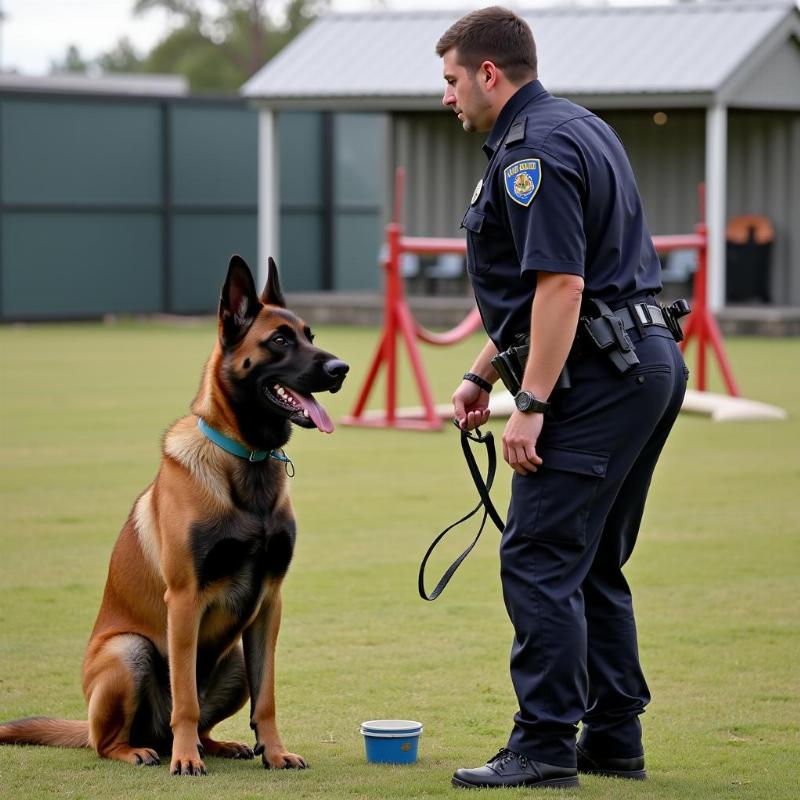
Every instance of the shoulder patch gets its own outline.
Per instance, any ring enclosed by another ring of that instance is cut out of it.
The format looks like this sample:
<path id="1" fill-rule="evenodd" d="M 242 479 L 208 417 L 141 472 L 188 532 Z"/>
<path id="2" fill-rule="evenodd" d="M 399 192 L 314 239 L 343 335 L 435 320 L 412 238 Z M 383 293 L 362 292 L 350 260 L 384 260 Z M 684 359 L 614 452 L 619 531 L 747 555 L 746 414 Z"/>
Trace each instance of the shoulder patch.
<path id="1" fill-rule="evenodd" d="M 524 207 L 528 207 L 539 190 L 541 183 L 541 164 L 539 159 L 525 159 L 513 163 L 504 169 L 504 181 L 507 193 L 513 200 Z"/>

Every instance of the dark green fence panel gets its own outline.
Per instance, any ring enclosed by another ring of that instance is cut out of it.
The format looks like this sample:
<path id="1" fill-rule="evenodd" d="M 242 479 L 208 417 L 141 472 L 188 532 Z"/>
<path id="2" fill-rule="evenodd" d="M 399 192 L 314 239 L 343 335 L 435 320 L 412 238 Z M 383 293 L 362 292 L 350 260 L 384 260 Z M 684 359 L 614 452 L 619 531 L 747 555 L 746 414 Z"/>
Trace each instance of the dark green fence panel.
<path id="1" fill-rule="evenodd" d="M 281 255 L 278 261 L 283 286 L 288 291 L 318 291 L 322 288 L 321 279 L 321 261 L 323 249 L 323 222 L 321 213 L 292 211 L 283 213 L 281 219 L 280 243 Z"/>
<path id="2" fill-rule="evenodd" d="M 284 286 L 287 291 L 318 291 L 322 289 L 323 261 L 325 249 L 325 228 L 326 176 L 330 166 L 324 162 L 324 116 L 317 112 L 281 112 L 277 118 L 279 150 L 280 242 L 280 256 L 278 260 Z"/>
<path id="3" fill-rule="evenodd" d="M 170 114 L 170 156 L 173 168 L 172 201 L 175 205 L 200 205 L 217 207 L 236 206 L 256 207 L 258 188 L 257 153 L 258 143 L 258 118 L 255 112 L 242 108 L 202 107 L 171 107 Z"/>
<path id="4" fill-rule="evenodd" d="M 216 313 L 220 290 L 231 253 L 239 253 L 246 259 L 255 273 L 257 269 L 257 209 L 258 175 L 257 166 L 258 118 L 256 113 L 241 107 L 187 105 L 170 108 L 169 129 L 171 175 L 170 188 L 170 233 L 171 269 L 169 277 L 170 310 L 177 313 Z"/>
<path id="5" fill-rule="evenodd" d="M 4 203 L 61 203 L 146 204 L 159 202 L 161 193 L 161 134 L 159 108 L 154 104 L 122 104 L 111 102 L 85 102 L 5 100 L 2 112 L 2 185 L 0 189 Z"/>
<path id="6" fill-rule="evenodd" d="M 245 256 L 256 270 L 258 115 L 239 101 L 58 95 L 9 93 L 0 97 L 0 319 L 50 319 L 100 316 L 107 313 L 214 312 L 229 257 L 235 251 Z"/>
<path id="7" fill-rule="evenodd" d="M 0 95 L 0 320 L 97 317 L 107 313 L 213 313 L 230 254 L 239 252 L 257 272 L 258 113 L 237 100 L 70 95 L 7 91 Z M 385 184 L 386 116 L 381 114 L 300 112 L 277 114 L 280 175 L 280 253 L 276 253 L 287 291 L 374 290 L 379 287 L 378 252 L 382 240 L 381 221 Z"/>
<path id="8" fill-rule="evenodd" d="M 257 213 L 228 215 L 208 213 L 181 214 L 176 215 L 173 222 L 174 233 L 172 283 L 173 310 L 177 313 L 216 313 L 221 289 L 231 254 L 238 253 L 246 260 L 255 274 L 257 270 Z"/>
<path id="9" fill-rule="evenodd" d="M 29 212 L 12 212 L 4 215 L 0 257 L 3 265 L 2 282 L 3 317 L 37 319 L 99 316 L 108 313 L 153 313 L 161 310 L 161 220 L 157 214 L 113 214 Z"/>
<path id="10" fill-rule="evenodd" d="M 350 291 L 376 291 L 380 283 L 378 256 L 382 240 L 381 220 L 385 188 L 387 121 L 385 115 L 374 113 L 343 113 L 334 115 L 334 165 L 333 175 L 334 241 L 334 276 L 333 289 Z"/>
<path id="11" fill-rule="evenodd" d="M 349 211 L 335 214 L 334 262 L 336 266 L 335 289 L 343 291 L 376 291 L 380 283 L 379 254 L 382 242 L 381 235 L 380 218 L 377 213 L 356 213 Z"/>

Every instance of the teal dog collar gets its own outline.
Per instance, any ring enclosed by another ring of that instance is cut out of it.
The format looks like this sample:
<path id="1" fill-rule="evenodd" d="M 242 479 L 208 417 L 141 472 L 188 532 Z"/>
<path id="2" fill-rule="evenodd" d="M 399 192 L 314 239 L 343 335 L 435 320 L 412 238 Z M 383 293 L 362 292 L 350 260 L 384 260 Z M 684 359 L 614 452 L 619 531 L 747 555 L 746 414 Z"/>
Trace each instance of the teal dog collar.
<path id="1" fill-rule="evenodd" d="M 207 424 L 202 418 L 198 417 L 198 427 L 205 437 L 222 449 L 231 454 L 252 462 L 260 462 L 270 458 L 288 465 L 293 462 L 281 451 L 276 450 L 264 451 L 251 451 L 243 445 L 218 431 Z"/>

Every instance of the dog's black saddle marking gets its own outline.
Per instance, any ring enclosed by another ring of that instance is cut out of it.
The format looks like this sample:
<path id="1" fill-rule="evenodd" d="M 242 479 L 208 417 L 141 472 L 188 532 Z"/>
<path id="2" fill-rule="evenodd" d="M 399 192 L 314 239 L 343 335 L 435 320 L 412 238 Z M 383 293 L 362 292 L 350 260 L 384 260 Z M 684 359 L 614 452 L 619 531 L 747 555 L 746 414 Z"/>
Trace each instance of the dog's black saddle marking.
<path id="1" fill-rule="evenodd" d="M 293 554 L 295 535 L 294 521 L 283 516 L 271 523 L 254 513 L 238 510 L 219 519 L 194 525 L 191 534 L 192 550 L 199 587 L 204 588 L 220 580 L 231 579 L 240 585 L 249 577 L 253 583 L 252 593 L 258 595 L 265 579 L 283 576 L 287 571 Z M 240 591 L 236 593 L 242 595 L 249 593 Z"/>
<path id="2" fill-rule="evenodd" d="M 296 532 L 294 520 L 281 510 L 276 510 L 275 505 L 279 486 L 276 476 L 281 465 L 265 462 L 258 464 L 242 464 L 236 472 L 229 488 L 235 509 L 223 516 L 194 524 L 191 534 L 191 547 L 199 587 L 204 588 L 220 580 L 230 579 L 238 585 L 235 594 L 246 604 L 250 593 L 254 598 L 260 593 L 264 579 L 284 576 L 287 571 L 292 557 Z M 244 584 L 251 584 L 251 592 L 243 591 Z"/>
<path id="3" fill-rule="evenodd" d="M 293 520 L 281 515 L 269 526 L 255 515 L 240 511 L 236 511 L 214 522 L 196 524 L 192 531 L 192 549 L 199 586 L 203 589 L 220 582 L 220 591 L 206 609 L 200 624 L 200 640 L 198 644 L 198 671 L 202 663 L 213 664 L 217 658 L 242 632 L 247 623 L 257 611 L 262 598 L 266 580 L 283 577 L 287 571 L 292 557 L 295 538 L 295 525 Z"/>

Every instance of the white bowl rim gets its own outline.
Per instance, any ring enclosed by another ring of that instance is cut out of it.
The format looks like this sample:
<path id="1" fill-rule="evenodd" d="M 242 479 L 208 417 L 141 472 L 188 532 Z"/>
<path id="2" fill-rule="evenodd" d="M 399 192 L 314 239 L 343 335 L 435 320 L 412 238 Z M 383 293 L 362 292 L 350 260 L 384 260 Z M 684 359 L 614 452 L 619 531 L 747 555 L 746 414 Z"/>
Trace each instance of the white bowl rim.
<path id="1" fill-rule="evenodd" d="M 361 723 L 361 728 L 374 732 L 396 733 L 403 732 L 413 732 L 422 728 L 422 723 L 417 721 L 401 719 L 377 719 L 366 721 Z"/>
<path id="2" fill-rule="evenodd" d="M 407 731 L 391 733 L 383 733 L 361 728 L 360 732 L 365 738 L 374 739 L 410 739 L 419 738 L 423 732 L 423 728 L 416 729 L 411 731 Z"/>

